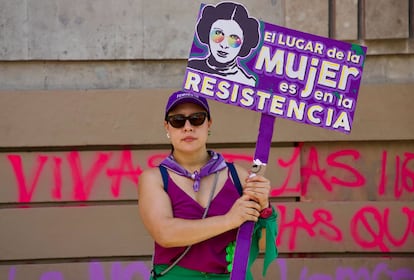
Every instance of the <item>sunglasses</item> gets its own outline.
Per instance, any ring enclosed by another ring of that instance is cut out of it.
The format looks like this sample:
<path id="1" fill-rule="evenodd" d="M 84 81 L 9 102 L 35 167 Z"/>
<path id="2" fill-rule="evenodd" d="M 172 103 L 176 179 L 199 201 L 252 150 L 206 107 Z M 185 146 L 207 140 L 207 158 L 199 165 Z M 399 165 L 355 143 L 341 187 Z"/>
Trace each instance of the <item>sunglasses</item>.
<path id="1" fill-rule="evenodd" d="M 184 114 L 179 114 L 167 116 L 166 120 L 172 127 L 176 128 L 180 128 L 184 127 L 187 120 L 189 120 L 190 124 L 193 126 L 200 126 L 204 123 L 207 116 L 207 112 L 198 112 L 191 114 L 188 116 L 182 115 Z"/>
<path id="2" fill-rule="evenodd" d="M 213 29 L 210 34 L 211 38 L 215 43 L 219 43 L 223 41 L 226 36 L 224 34 L 221 30 L 217 29 Z M 228 43 L 230 47 L 236 48 L 240 47 L 240 46 L 242 43 L 242 39 L 238 36 L 234 34 L 227 36 Z"/>

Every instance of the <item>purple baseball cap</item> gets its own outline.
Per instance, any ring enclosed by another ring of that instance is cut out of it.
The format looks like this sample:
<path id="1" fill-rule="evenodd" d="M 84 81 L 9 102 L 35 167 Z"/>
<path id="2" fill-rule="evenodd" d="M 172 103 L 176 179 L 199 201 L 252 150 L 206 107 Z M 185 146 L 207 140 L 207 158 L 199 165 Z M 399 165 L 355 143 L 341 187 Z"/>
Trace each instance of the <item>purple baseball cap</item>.
<path id="1" fill-rule="evenodd" d="M 179 91 L 177 91 L 172 94 L 169 98 L 166 106 L 165 113 L 165 119 L 170 111 L 176 106 L 180 104 L 188 103 L 192 103 L 200 106 L 205 109 L 208 115 L 208 118 L 210 118 L 210 113 L 209 106 L 207 100 L 203 97 L 194 94 L 189 92 Z"/>

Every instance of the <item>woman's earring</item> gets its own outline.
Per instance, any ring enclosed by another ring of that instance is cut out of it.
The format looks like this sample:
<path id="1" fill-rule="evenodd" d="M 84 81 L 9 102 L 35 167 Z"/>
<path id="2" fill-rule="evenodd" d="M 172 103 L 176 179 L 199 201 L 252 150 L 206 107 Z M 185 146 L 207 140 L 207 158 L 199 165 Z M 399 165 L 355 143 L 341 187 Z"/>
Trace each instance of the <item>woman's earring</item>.
<path id="1" fill-rule="evenodd" d="M 166 135 L 169 140 L 170 136 L 168 132 L 167 131 Z"/>
<path id="2" fill-rule="evenodd" d="M 212 131 L 208 130 L 208 136 L 211 136 L 211 132 Z"/>

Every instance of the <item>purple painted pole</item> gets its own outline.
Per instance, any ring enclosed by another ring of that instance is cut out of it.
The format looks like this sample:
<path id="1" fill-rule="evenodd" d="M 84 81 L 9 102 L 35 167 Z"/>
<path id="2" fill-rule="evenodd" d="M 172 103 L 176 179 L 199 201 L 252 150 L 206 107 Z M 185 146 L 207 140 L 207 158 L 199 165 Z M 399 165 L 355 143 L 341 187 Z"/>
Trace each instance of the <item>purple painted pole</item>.
<path id="1" fill-rule="evenodd" d="M 249 259 L 250 250 L 252 237 L 255 224 L 254 222 L 244 222 L 239 229 L 236 241 L 236 246 L 234 256 L 233 267 L 230 280 L 239 280 L 246 279 L 246 275 Z M 263 174 L 268 161 L 273 132 L 275 117 L 266 114 L 262 114 L 261 117 L 258 136 L 256 144 L 254 160 L 252 168 L 252 172 L 256 174 Z"/>

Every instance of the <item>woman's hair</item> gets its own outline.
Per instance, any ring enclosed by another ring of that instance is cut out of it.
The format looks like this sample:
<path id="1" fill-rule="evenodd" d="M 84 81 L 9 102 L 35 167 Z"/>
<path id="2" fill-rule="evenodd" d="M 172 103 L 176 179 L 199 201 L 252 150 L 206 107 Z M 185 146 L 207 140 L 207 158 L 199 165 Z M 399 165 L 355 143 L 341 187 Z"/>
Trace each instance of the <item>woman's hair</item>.
<path id="1" fill-rule="evenodd" d="M 203 8 L 201 16 L 197 24 L 197 33 L 200 41 L 208 45 L 209 43 L 210 30 L 213 23 L 220 19 L 229 20 L 233 20 L 237 22 L 243 31 L 244 39 L 239 54 L 240 57 L 244 57 L 248 55 L 252 49 L 257 46 L 259 39 L 259 25 L 256 19 L 249 17 L 246 9 L 242 5 L 229 2 L 224 2 L 214 6 L 208 5 Z"/>

